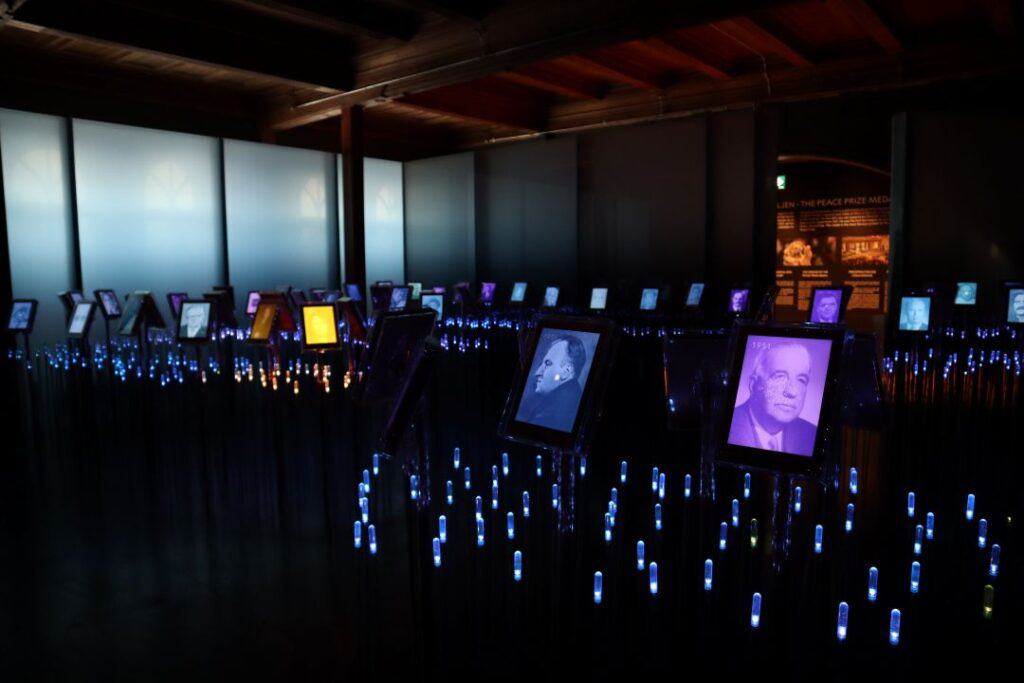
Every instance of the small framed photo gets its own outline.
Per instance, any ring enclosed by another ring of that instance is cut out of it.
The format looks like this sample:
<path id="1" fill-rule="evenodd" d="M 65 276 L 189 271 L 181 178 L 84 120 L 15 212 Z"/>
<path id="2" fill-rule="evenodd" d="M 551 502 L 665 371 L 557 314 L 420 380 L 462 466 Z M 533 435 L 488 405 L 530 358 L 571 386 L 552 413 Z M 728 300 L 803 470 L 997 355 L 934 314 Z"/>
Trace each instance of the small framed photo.
<path id="1" fill-rule="evenodd" d="M 526 344 L 525 351 L 504 412 L 499 433 L 505 438 L 541 447 L 580 452 L 585 448 L 590 426 L 597 417 L 612 358 L 615 338 L 615 321 L 605 318 L 586 318 L 563 316 L 544 316 L 539 319 Z"/>
<path id="2" fill-rule="evenodd" d="M 490 305 L 494 302 L 497 286 L 495 282 L 481 282 L 480 303 L 484 305 Z"/>
<path id="3" fill-rule="evenodd" d="M 171 315 L 177 320 L 180 316 L 182 303 L 189 298 L 187 293 L 183 292 L 173 292 L 166 295 L 166 296 Z"/>
<path id="4" fill-rule="evenodd" d="M 527 282 L 514 282 L 510 298 L 510 303 L 523 303 L 525 300 L 527 288 Z"/>
<path id="5" fill-rule="evenodd" d="M 187 299 L 181 302 L 178 320 L 177 338 L 179 342 L 188 343 L 204 343 L 210 340 L 213 330 L 212 319 L 214 302 L 207 299 Z"/>
<path id="6" fill-rule="evenodd" d="M 705 287 L 705 283 L 699 282 L 693 282 L 690 285 L 687 295 L 685 306 L 689 308 L 695 308 L 700 307 Z"/>
<path id="7" fill-rule="evenodd" d="M 957 282 L 957 287 L 954 302 L 954 306 L 973 306 L 977 305 L 978 282 L 962 281 L 964 282 Z"/>
<path id="8" fill-rule="evenodd" d="M 659 288 L 645 288 L 642 290 L 639 308 L 642 311 L 654 311 L 657 307 L 659 292 Z"/>
<path id="9" fill-rule="evenodd" d="M 410 288 L 411 294 L 411 299 L 415 301 L 420 300 L 421 294 L 423 289 L 422 282 L 410 282 L 406 284 Z"/>
<path id="10" fill-rule="evenodd" d="M 1006 323 L 1010 325 L 1024 325 L 1024 283 L 1019 283 L 1015 282 L 1006 284 Z"/>
<path id="11" fill-rule="evenodd" d="M 391 288 L 388 310 L 395 311 L 403 311 L 407 308 L 410 297 L 410 288 L 407 286 L 395 286 Z"/>
<path id="12" fill-rule="evenodd" d="M 58 297 L 64 308 L 66 319 L 70 319 L 70 317 L 76 304 L 84 300 L 84 297 L 80 291 L 76 290 L 68 290 L 59 293 Z"/>
<path id="13" fill-rule="evenodd" d="M 390 305 L 392 285 L 373 284 L 370 288 L 370 298 L 374 311 L 388 310 Z"/>
<path id="14" fill-rule="evenodd" d="M 443 320 L 444 308 L 444 295 L 432 293 L 430 294 L 423 294 L 421 298 L 421 305 L 423 309 L 430 309 L 436 312 L 438 321 Z"/>
<path id="15" fill-rule="evenodd" d="M 96 300 L 99 304 L 100 311 L 106 320 L 118 319 L 122 313 L 121 305 L 116 293 L 111 289 L 99 289 L 94 291 L 94 295 Z"/>
<path id="16" fill-rule="evenodd" d="M 736 328 L 732 343 L 732 362 L 726 397 L 718 459 L 735 464 L 782 472 L 814 474 L 825 461 L 836 436 L 840 396 L 839 382 L 847 332 L 839 327 L 822 328 L 747 324 Z"/>
<path id="17" fill-rule="evenodd" d="M 8 332 L 30 334 L 32 331 L 38 306 L 38 301 L 33 299 L 13 299 L 8 321 L 7 328 Z"/>
<path id="18" fill-rule="evenodd" d="M 606 310 L 607 306 L 608 291 L 608 287 L 594 287 L 591 294 L 590 305 L 590 310 L 601 311 Z"/>
<path id="19" fill-rule="evenodd" d="M 808 322 L 819 324 L 838 324 L 843 321 L 847 305 L 852 292 L 852 286 L 842 287 L 816 287 L 812 289 L 811 301 L 808 311 Z"/>
<path id="20" fill-rule="evenodd" d="M 898 327 L 899 331 L 904 332 L 927 333 L 930 328 L 930 317 L 932 301 L 932 297 L 927 295 L 920 295 L 908 294 L 902 296 L 900 300 Z"/>
<path id="21" fill-rule="evenodd" d="M 339 342 L 337 310 L 334 304 L 319 302 L 307 302 L 301 307 L 302 323 L 302 345 L 304 350 L 323 350 L 339 348 Z"/>
<path id="22" fill-rule="evenodd" d="M 251 317 L 255 316 L 260 299 L 260 292 L 255 290 L 247 292 L 246 305 L 245 313 Z"/>
<path id="23" fill-rule="evenodd" d="M 749 313 L 750 287 L 736 287 L 731 289 L 727 308 L 727 312 L 734 316 L 742 316 Z"/>
<path id="24" fill-rule="evenodd" d="M 545 308 L 554 308 L 558 306 L 559 292 L 559 287 L 553 286 L 546 287 L 542 305 Z"/>
<path id="25" fill-rule="evenodd" d="M 82 338 L 87 337 L 92 323 L 97 305 L 91 301 L 83 301 L 76 304 L 73 310 L 67 329 L 68 336 L 74 338 Z"/>

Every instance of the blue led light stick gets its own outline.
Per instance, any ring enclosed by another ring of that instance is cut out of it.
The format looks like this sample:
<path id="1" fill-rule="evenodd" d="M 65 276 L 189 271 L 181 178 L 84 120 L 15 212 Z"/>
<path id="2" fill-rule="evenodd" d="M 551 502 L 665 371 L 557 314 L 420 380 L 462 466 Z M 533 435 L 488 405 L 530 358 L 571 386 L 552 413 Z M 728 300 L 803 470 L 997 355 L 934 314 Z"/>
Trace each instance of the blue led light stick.
<path id="1" fill-rule="evenodd" d="M 874 602 L 877 598 L 878 590 L 878 568 L 873 566 L 869 568 L 867 597 L 870 602 Z"/>
<path id="2" fill-rule="evenodd" d="M 750 624 L 753 629 L 757 629 L 759 627 L 761 618 L 761 609 L 762 597 L 760 593 L 755 592 L 752 598 L 750 620 Z"/>
<path id="3" fill-rule="evenodd" d="M 705 591 L 709 591 L 712 589 L 713 575 L 713 562 L 710 558 L 705 560 L 704 567 L 704 578 L 703 583 Z"/>
<path id="4" fill-rule="evenodd" d="M 839 604 L 837 620 L 837 629 L 836 633 L 838 641 L 845 641 L 847 635 L 848 625 L 849 608 L 848 603 L 841 601 Z"/>

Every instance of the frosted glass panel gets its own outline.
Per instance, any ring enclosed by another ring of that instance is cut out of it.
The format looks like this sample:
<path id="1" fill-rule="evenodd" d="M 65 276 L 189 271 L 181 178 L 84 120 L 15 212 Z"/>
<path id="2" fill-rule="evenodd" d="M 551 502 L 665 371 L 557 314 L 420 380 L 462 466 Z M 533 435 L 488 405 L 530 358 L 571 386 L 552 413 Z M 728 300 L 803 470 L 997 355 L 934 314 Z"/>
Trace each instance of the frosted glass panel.
<path id="1" fill-rule="evenodd" d="M 404 207 L 402 163 L 376 159 L 364 159 L 364 194 L 366 269 L 368 282 L 382 280 L 405 281 L 404 255 Z"/>
<path id="2" fill-rule="evenodd" d="M 272 289 L 282 284 L 305 289 L 313 287 L 333 287 L 338 281 L 337 197 L 333 166 L 335 154 L 238 141 L 225 141 L 225 174 L 228 228 L 228 244 L 231 279 L 239 295 L 251 289 Z"/>
<path id="3" fill-rule="evenodd" d="M 65 338 L 63 309 L 57 298 L 57 293 L 73 287 L 74 263 L 69 181 L 66 162 L 67 137 L 64 119 L 55 117 L 0 109 L 0 137 L 13 295 L 20 298 L 34 298 L 40 300 L 33 341 L 50 342 Z M 2 302 L 2 315 L 6 315 L 8 302 Z"/>
<path id="4" fill-rule="evenodd" d="M 165 314 L 169 316 L 164 295 L 170 291 L 185 291 L 194 297 L 223 282 L 223 241 L 218 140 L 211 138 L 96 122 L 74 120 L 75 168 L 83 281 L 85 289 L 113 288 L 121 295 L 130 290 L 151 289 Z"/>

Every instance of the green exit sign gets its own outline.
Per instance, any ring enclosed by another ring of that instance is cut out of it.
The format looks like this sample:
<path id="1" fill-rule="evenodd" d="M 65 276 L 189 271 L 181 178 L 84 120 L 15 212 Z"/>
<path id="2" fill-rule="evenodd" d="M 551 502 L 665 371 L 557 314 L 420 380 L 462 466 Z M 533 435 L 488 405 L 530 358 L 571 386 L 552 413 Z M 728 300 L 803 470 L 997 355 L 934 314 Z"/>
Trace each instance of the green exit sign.
<path id="1" fill-rule="evenodd" d="M 777 175 L 777 190 L 785 190 L 787 185 L 787 179 L 785 175 Z"/>

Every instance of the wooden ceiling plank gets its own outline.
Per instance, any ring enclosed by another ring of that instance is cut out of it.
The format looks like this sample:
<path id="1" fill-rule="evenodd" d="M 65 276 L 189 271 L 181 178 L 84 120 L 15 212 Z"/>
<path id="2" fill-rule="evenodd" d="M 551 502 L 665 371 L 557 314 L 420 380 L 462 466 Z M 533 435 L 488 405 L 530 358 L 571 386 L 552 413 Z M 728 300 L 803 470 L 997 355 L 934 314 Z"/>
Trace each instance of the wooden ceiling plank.
<path id="1" fill-rule="evenodd" d="M 394 100 L 390 103 L 397 107 L 408 107 L 442 113 L 460 118 L 528 131 L 537 131 L 543 128 L 545 118 L 538 110 L 534 112 L 523 106 L 514 107 L 481 93 L 476 92 L 468 86 L 457 86 L 458 90 L 435 91 L 412 94 Z"/>
<path id="2" fill-rule="evenodd" d="M 706 60 L 697 57 L 689 51 L 678 45 L 669 37 L 655 37 L 640 43 L 643 47 L 660 56 L 664 59 L 681 67 L 697 71 L 715 80 L 727 80 L 732 77 L 723 69 L 711 64 Z"/>
<path id="3" fill-rule="evenodd" d="M 781 57 L 795 67 L 808 67 L 813 65 L 813 61 L 793 47 L 749 17 L 741 17 L 712 23 L 712 27 L 735 40 L 754 52 L 760 52 L 758 45 L 763 46 L 765 50 Z"/>
<path id="4" fill-rule="evenodd" d="M 540 75 L 531 70 L 523 69 L 497 74 L 503 79 L 526 86 L 578 100 L 599 99 L 606 93 L 601 89 L 571 82 L 566 79 L 548 75 Z"/>
<path id="5" fill-rule="evenodd" d="M 865 0 L 826 0 L 826 4 L 835 16 L 841 20 L 853 22 L 863 30 L 888 54 L 897 54 L 903 51 L 903 44 L 874 8 Z"/>
<path id="6" fill-rule="evenodd" d="M 290 0 L 283 2 L 276 0 L 218 0 L 219 2 L 306 27 L 348 35 L 358 35 L 373 38 L 407 41 L 415 35 L 419 27 L 419 19 L 415 14 L 387 6 L 362 2 L 352 3 L 329 2 L 324 0 Z"/>
<path id="7" fill-rule="evenodd" d="M 640 74 L 627 66 L 615 63 L 606 58 L 593 55 L 573 55 L 563 58 L 561 63 L 582 73 L 606 79 L 615 82 L 647 90 L 659 90 L 661 85 L 648 76 Z"/>

